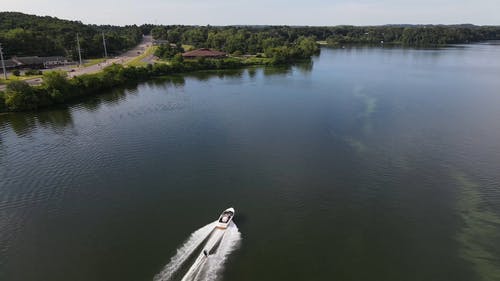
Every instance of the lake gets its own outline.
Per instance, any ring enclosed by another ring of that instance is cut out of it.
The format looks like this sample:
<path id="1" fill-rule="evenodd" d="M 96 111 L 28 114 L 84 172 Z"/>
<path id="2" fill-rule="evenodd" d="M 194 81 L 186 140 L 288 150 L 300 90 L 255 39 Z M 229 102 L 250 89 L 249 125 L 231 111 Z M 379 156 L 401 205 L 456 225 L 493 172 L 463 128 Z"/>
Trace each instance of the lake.
<path id="1" fill-rule="evenodd" d="M 91 280 L 153 280 L 193 231 L 215 220 L 224 209 L 234 206 L 241 239 L 218 276 L 224 281 L 283 280 L 325 280 L 442 281 L 500 280 L 500 43 L 490 43 L 452 46 L 438 49 L 366 48 L 324 49 L 313 61 L 288 67 L 267 67 L 221 72 L 211 72 L 169 77 L 118 89 L 62 108 L 0 116 L 0 280 L 86 281 Z"/>

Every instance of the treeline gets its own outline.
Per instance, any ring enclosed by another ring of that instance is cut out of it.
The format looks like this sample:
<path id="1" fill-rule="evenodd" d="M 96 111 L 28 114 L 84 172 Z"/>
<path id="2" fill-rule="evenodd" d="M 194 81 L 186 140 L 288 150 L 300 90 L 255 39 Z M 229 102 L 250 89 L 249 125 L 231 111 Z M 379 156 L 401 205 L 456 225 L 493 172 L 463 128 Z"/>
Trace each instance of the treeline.
<path id="1" fill-rule="evenodd" d="M 157 47 L 154 53 L 155 56 L 159 58 L 168 59 L 172 58 L 176 55 L 185 51 L 181 44 L 177 43 L 178 44 L 171 44 L 173 45 L 167 44 L 162 44 Z"/>
<path id="2" fill-rule="evenodd" d="M 150 64 L 144 67 L 125 66 L 117 64 L 114 64 L 106 68 L 101 72 L 93 74 L 88 74 L 77 76 L 68 80 L 66 72 L 44 72 L 42 85 L 33 87 L 22 81 L 13 81 L 7 85 L 6 91 L 0 92 L 0 112 L 19 111 L 33 110 L 58 104 L 64 104 L 74 99 L 97 94 L 105 90 L 128 83 L 132 83 L 146 80 L 151 78 L 180 73 L 184 73 L 202 70 L 232 69 L 239 68 L 249 65 L 255 65 L 263 62 L 256 59 L 243 60 L 235 58 L 217 59 L 184 60 L 181 55 L 176 55 L 169 64 L 163 63 Z"/>
<path id="3" fill-rule="evenodd" d="M 412 25 L 360 26 L 307 27 L 273 26 L 231 26 L 227 27 L 201 26 L 197 27 L 189 26 L 155 26 L 149 25 L 144 27 L 146 31 L 151 31 L 152 35 L 157 39 L 167 40 L 172 43 L 178 43 L 223 50 L 230 53 L 236 52 L 251 53 L 264 52 L 266 48 L 293 44 L 299 37 L 310 37 L 320 41 L 326 41 L 330 44 L 379 44 L 383 41 L 385 43 L 412 46 L 425 46 L 477 42 L 487 40 L 500 40 L 500 26 L 449 25 Z"/>
<path id="4" fill-rule="evenodd" d="M 252 54 L 266 57 L 272 59 L 271 64 L 280 64 L 289 62 L 294 60 L 307 59 L 314 55 L 319 53 L 320 50 L 316 42 L 316 37 L 297 34 L 291 29 L 287 27 L 272 28 L 232 27 L 211 27 L 175 26 L 157 26 L 151 28 L 151 33 L 155 39 L 166 40 L 173 45 L 171 46 L 167 45 L 158 47 L 157 54 L 159 57 L 166 58 L 170 57 L 180 50 L 180 45 L 190 45 L 196 48 L 209 48 L 223 51 L 235 55 Z"/>
<path id="5" fill-rule="evenodd" d="M 326 36 L 325 40 L 330 44 L 380 44 L 378 43 L 398 44 L 406 46 L 414 46 L 419 47 L 478 42 L 488 40 L 500 40 L 500 27 L 496 26 L 484 26 L 462 25 L 449 26 L 437 25 L 430 25 L 428 26 L 388 26 L 366 27 L 338 27 L 334 28 L 332 34 Z"/>
<path id="6" fill-rule="evenodd" d="M 204 27 L 194 26 L 153 26 L 150 31 L 154 39 L 166 40 L 170 43 L 176 44 L 191 45 L 197 48 L 208 48 L 220 50 L 232 54 L 251 54 L 264 53 L 273 48 L 283 47 L 292 48 L 298 45 L 302 44 L 301 48 L 308 53 L 303 57 L 309 57 L 319 50 L 315 44 L 310 44 L 317 39 L 315 35 L 306 32 L 298 33 L 296 28 L 284 27 L 273 27 L 257 28 L 248 26 L 238 27 L 214 27 L 208 26 Z"/>
<path id="7" fill-rule="evenodd" d="M 237 48 L 229 48 L 223 44 L 217 46 L 209 44 L 196 44 L 195 47 L 206 47 L 225 51 L 237 56 L 245 54 L 251 54 L 256 55 L 257 58 L 267 58 L 269 64 L 282 64 L 304 59 L 310 59 L 313 55 L 318 54 L 320 50 L 314 38 L 301 36 L 297 38 L 292 42 L 277 39 L 269 38 L 257 41 L 255 48 L 248 49 L 252 36 L 244 38 L 240 38 L 240 43 Z M 155 56 L 164 59 L 170 59 L 184 51 L 181 43 L 188 43 L 180 41 L 175 44 L 161 44 L 155 51 Z M 226 40 L 232 41 L 231 37 L 227 34 Z M 257 36 L 264 38 L 261 34 L 257 34 Z"/>
<path id="8" fill-rule="evenodd" d="M 85 58 L 102 57 L 104 52 L 101 32 L 105 33 L 109 53 L 113 54 L 121 52 L 138 44 L 143 34 L 152 34 L 155 39 L 167 40 L 171 43 L 190 45 L 198 48 L 205 47 L 232 53 L 253 54 L 264 53 L 272 48 L 281 47 L 293 48 L 299 38 L 308 38 L 319 41 L 327 41 L 330 45 L 347 44 L 376 44 L 385 43 L 412 46 L 426 46 L 475 42 L 487 40 L 500 40 L 500 26 L 448 25 L 400 25 L 372 26 L 344 26 L 322 27 L 276 26 L 190 26 L 171 25 L 169 26 L 146 24 L 139 26 L 133 25 L 127 26 L 87 25 L 77 21 L 64 20 L 47 16 L 42 17 L 15 12 L 0 12 L 0 41 L 3 45 L 6 57 L 19 56 L 43 56 L 60 55 L 77 59 L 76 42 L 76 32 L 80 35 L 81 47 Z"/>
<path id="9" fill-rule="evenodd" d="M 77 59 L 76 34 L 79 34 L 83 58 L 103 57 L 104 52 L 102 38 L 102 31 L 105 34 L 108 53 L 113 54 L 119 53 L 138 44 L 142 38 L 143 30 L 141 27 L 133 25 L 124 27 L 104 25 L 105 26 L 91 25 L 87 25 L 77 21 L 62 20 L 54 17 L 44 16 L 44 17 L 14 12 L 0 12 L 0 41 L 3 47 L 5 56 L 8 58 L 14 56 L 64 56 Z"/>

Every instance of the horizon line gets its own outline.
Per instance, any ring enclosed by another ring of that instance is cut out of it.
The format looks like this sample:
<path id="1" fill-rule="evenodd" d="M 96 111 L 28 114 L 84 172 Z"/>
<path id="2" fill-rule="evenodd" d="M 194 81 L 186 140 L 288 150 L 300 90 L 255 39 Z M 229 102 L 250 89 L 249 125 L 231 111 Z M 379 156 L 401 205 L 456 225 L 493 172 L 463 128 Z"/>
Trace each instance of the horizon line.
<path id="1" fill-rule="evenodd" d="M 1 11 L 0 13 L 18 13 L 26 15 L 42 17 L 52 17 L 60 20 L 75 21 L 87 25 L 112 26 L 126 26 L 135 25 L 139 26 L 143 25 L 166 26 L 189 26 L 206 27 L 210 26 L 215 27 L 253 27 L 251 26 L 260 27 L 274 27 L 278 26 L 299 27 L 338 27 L 343 26 L 366 27 L 394 26 L 396 27 L 409 26 L 407 27 L 416 26 L 461 26 L 490 27 L 500 27 L 500 24 L 490 24 L 460 23 L 395 23 L 373 24 L 364 25 L 348 24 L 317 25 L 299 24 L 226 24 L 222 25 L 218 24 L 197 24 L 175 23 L 153 23 L 149 22 L 124 24 L 98 23 L 87 22 L 79 19 L 68 19 L 68 18 L 51 15 L 32 14 L 18 11 Z"/>

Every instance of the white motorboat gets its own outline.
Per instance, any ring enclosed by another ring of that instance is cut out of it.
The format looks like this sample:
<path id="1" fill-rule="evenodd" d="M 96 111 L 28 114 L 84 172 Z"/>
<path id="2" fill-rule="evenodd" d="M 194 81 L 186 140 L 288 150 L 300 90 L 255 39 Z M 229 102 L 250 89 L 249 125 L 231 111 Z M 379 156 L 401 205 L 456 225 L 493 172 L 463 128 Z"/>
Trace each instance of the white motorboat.
<path id="1" fill-rule="evenodd" d="M 216 228 L 221 229 L 225 229 L 228 227 L 234 216 L 235 212 L 234 208 L 231 207 L 231 208 L 226 209 L 220 216 L 218 220 L 218 222 Z"/>
<path id="2" fill-rule="evenodd" d="M 204 246 L 202 251 L 182 279 L 182 281 L 189 281 L 196 280 L 196 278 L 199 274 L 204 264 L 208 258 L 215 253 L 225 234 L 227 229 L 231 223 L 234 216 L 235 212 L 234 208 L 228 208 L 220 215 L 215 227 L 207 239 L 208 239 Z"/>

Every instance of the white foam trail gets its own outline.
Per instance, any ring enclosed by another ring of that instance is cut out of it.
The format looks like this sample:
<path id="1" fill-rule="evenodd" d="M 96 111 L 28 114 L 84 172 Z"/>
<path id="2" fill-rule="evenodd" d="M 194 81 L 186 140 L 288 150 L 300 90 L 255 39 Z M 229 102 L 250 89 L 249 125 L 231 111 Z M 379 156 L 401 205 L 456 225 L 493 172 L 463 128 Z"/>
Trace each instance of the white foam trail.
<path id="1" fill-rule="evenodd" d="M 207 258 L 203 267 L 199 272 L 195 279 L 201 281 L 213 281 L 218 280 L 223 269 L 226 261 L 228 257 L 233 251 L 239 247 L 241 240 L 241 234 L 235 224 L 231 222 L 226 231 L 216 252 Z"/>
<path id="2" fill-rule="evenodd" d="M 154 277 L 153 281 L 166 281 L 170 280 L 175 273 L 182 265 L 193 253 L 196 249 L 210 234 L 215 227 L 218 221 L 215 221 L 193 232 L 190 236 L 177 251 L 176 255 L 172 257 L 169 263 L 165 266 L 161 272 Z"/>

